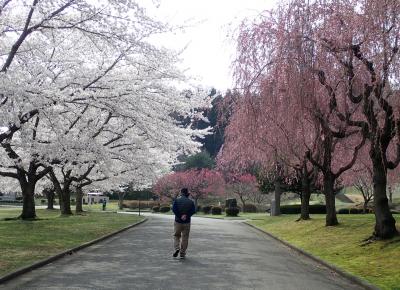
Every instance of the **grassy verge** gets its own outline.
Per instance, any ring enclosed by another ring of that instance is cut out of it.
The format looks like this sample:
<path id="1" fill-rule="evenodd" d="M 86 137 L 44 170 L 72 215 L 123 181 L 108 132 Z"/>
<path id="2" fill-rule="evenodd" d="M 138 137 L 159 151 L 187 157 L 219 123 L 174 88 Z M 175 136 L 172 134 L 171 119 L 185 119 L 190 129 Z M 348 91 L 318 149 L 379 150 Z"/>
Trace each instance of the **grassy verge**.
<path id="1" fill-rule="evenodd" d="M 83 209 L 86 211 L 102 211 L 102 204 L 100 203 L 96 204 L 87 205 L 89 204 L 87 204 L 83 205 Z M 106 205 L 106 211 L 110 211 L 115 212 L 119 210 L 118 203 L 118 201 L 110 200 Z M 74 205 L 73 207 L 75 207 Z"/>
<path id="2" fill-rule="evenodd" d="M 325 215 L 313 215 L 312 220 L 296 222 L 297 215 L 287 215 L 285 216 L 275 217 L 259 216 L 256 220 L 256 215 L 248 222 L 254 225 L 342 269 L 350 273 L 360 277 L 383 289 L 399 289 L 400 281 L 400 236 L 388 241 L 380 241 L 362 246 L 362 240 L 370 236 L 374 225 L 374 215 L 338 215 L 340 225 L 335 227 L 325 227 Z M 395 215 L 397 224 L 400 224 L 400 215 Z"/>
<path id="3" fill-rule="evenodd" d="M 20 209 L 2 209 L 0 212 L 0 231 L 1 235 L 0 244 L 0 275 L 3 275 L 21 267 L 29 265 L 37 261 L 105 235 L 134 223 L 142 218 L 135 215 L 123 215 L 112 213 L 89 212 L 84 215 L 65 217 L 60 217 L 59 210 L 37 210 L 37 214 L 40 220 L 34 221 L 27 221 L 15 220 L 5 221 L 4 218 L 14 217 L 20 215 Z"/>

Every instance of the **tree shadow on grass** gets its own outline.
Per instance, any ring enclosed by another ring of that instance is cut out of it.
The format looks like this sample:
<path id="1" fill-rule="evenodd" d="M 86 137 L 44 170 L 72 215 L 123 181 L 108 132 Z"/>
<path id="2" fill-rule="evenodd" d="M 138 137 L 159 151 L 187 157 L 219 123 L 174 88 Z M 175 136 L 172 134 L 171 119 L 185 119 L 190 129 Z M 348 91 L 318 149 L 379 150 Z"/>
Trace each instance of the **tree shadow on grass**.
<path id="1" fill-rule="evenodd" d="M 400 232 L 398 232 L 395 237 L 392 238 L 388 240 L 385 240 L 376 236 L 372 235 L 361 241 L 361 242 L 360 246 L 363 247 L 373 243 L 381 241 L 385 243 L 381 246 L 381 249 L 383 249 L 391 245 L 396 243 L 400 243 Z"/>
<path id="2" fill-rule="evenodd" d="M 50 218 L 37 218 L 27 219 L 23 219 L 19 216 L 17 217 L 13 217 L 0 219 L 0 220 L 5 221 L 26 221 L 28 222 L 37 221 L 50 220 Z"/>

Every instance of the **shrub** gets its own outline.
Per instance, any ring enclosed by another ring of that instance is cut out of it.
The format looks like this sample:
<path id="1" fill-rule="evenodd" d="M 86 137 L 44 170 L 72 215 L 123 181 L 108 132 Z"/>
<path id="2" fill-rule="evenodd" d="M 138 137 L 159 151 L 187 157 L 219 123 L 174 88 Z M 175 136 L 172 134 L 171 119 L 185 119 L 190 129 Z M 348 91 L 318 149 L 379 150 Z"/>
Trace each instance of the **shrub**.
<path id="1" fill-rule="evenodd" d="M 172 208 L 168 205 L 164 205 L 160 207 L 159 211 L 163 213 L 169 212 L 171 209 Z"/>
<path id="2" fill-rule="evenodd" d="M 252 204 L 246 204 L 243 208 L 243 212 L 251 213 L 255 213 L 257 212 L 257 208 L 256 205 Z"/>
<path id="3" fill-rule="evenodd" d="M 201 205 L 197 205 L 196 212 L 200 212 L 202 210 L 202 206 Z"/>
<path id="4" fill-rule="evenodd" d="M 350 208 L 349 211 L 350 214 L 358 214 L 358 209 L 356 208 Z"/>
<path id="5" fill-rule="evenodd" d="M 231 199 L 226 199 L 225 203 L 225 207 L 227 208 L 232 207 L 237 207 L 237 202 L 236 198 L 229 198 Z"/>
<path id="6" fill-rule="evenodd" d="M 45 199 L 41 199 L 41 204 L 46 204 L 47 201 Z"/>
<path id="7" fill-rule="evenodd" d="M 21 204 L 24 202 L 17 200 L 0 200 L 0 203 L 5 204 Z"/>
<path id="8" fill-rule="evenodd" d="M 153 212 L 160 212 L 160 206 L 154 206 L 152 209 Z"/>
<path id="9" fill-rule="evenodd" d="M 227 216 L 238 216 L 239 212 L 239 208 L 237 207 L 227 207 L 225 211 Z"/>
<path id="10" fill-rule="evenodd" d="M 347 208 L 342 208 L 340 209 L 339 209 L 337 213 L 340 214 L 349 214 L 349 209 Z"/>
<path id="11" fill-rule="evenodd" d="M 123 202 L 123 206 L 124 208 L 137 209 L 139 208 L 139 200 L 124 200 Z M 140 207 L 141 209 L 150 208 L 150 209 L 154 207 L 160 205 L 156 202 L 152 201 L 145 201 L 141 200 L 140 203 Z"/>
<path id="12" fill-rule="evenodd" d="M 125 202 L 124 200 L 122 206 L 125 208 L 129 208 L 131 209 L 138 208 L 138 202 L 133 200 L 126 200 Z"/>
<path id="13" fill-rule="evenodd" d="M 301 212 L 301 206 L 300 204 L 296 204 L 294 205 L 284 205 L 280 207 L 280 210 L 282 214 L 300 214 Z M 324 205 L 320 205 L 316 204 L 318 205 L 310 205 L 309 208 L 309 213 L 312 214 L 326 214 L 326 206 Z"/>
<path id="14" fill-rule="evenodd" d="M 217 206 L 213 206 L 211 209 L 211 213 L 214 215 L 220 215 L 222 214 L 222 210 L 221 207 Z"/>
<path id="15" fill-rule="evenodd" d="M 337 211 L 339 212 L 336 213 L 341 214 L 363 214 L 363 208 L 359 208 L 353 207 L 351 208 L 343 208 Z M 367 208 L 366 213 L 370 213 L 372 212 L 371 210 Z"/>
<path id="16" fill-rule="evenodd" d="M 210 206 L 203 206 L 202 211 L 203 209 L 204 214 L 209 214 L 211 212 L 211 208 L 213 207 Z"/>

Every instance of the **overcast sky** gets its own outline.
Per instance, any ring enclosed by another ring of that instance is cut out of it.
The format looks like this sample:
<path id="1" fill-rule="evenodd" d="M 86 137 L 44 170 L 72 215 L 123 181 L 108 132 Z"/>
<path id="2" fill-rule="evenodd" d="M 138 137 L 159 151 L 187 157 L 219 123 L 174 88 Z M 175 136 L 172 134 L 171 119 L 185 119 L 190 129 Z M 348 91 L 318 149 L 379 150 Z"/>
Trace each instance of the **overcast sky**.
<path id="1" fill-rule="evenodd" d="M 213 86 L 219 90 L 223 91 L 232 87 L 232 77 L 231 64 L 235 54 L 235 43 L 231 37 L 240 22 L 245 18 L 253 18 L 266 9 L 272 8 L 276 0 L 140 0 L 141 5 L 146 8 L 147 12 L 152 16 L 156 17 L 161 20 L 175 25 L 186 24 L 191 24 L 184 32 L 178 32 L 174 35 L 170 35 L 163 37 L 158 40 L 161 44 L 167 47 L 180 50 L 186 47 L 182 55 L 183 61 L 182 66 L 186 69 L 188 74 L 197 77 L 199 83 L 205 86 Z"/>

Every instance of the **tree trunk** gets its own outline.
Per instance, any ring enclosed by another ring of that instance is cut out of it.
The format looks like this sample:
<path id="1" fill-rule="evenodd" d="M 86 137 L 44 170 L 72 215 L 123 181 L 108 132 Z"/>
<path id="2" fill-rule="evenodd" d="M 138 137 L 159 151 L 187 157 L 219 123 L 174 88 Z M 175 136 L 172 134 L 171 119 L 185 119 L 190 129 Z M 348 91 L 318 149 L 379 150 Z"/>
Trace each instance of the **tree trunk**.
<path id="1" fill-rule="evenodd" d="M 60 206 L 62 216 L 63 215 L 71 215 L 73 214 L 71 209 L 70 198 L 70 194 L 69 187 L 65 188 L 65 185 L 62 191 L 62 207 Z"/>
<path id="2" fill-rule="evenodd" d="M 243 208 L 242 210 L 243 214 L 245 212 L 245 208 L 246 204 L 242 196 L 239 196 L 242 203 Z"/>
<path id="3" fill-rule="evenodd" d="M 302 178 L 302 185 L 301 204 L 301 213 L 300 220 L 306 220 L 310 219 L 309 212 L 309 204 L 311 192 L 310 186 L 310 182 L 307 176 L 305 174 Z"/>
<path id="4" fill-rule="evenodd" d="M 368 201 L 364 201 L 363 208 L 363 214 L 366 214 L 367 212 Z"/>
<path id="5" fill-rule="evenodd" d="M 125 193 L 121 194 L 123 193 L 119 193 L 118 195 L 119 199 L 118 204 L 120 210 L 123 210 L 123 204 Z"/>
<path id="6" fill-rule="evenodd" d="M 76 189 L 76 207 L 75 212 L 78 213 L 82 213 L 83 211 L 82 200 L 83 196 L 83 192 L 81 187 L 79 185 Z"/>
<path id="7" fill-rule="evenodd" d="M 47 193 L 47 209 L 52 210 L 54 209 L 54 201 L 55 195 L 54 191 L 50 191 L 50 189 Z"/>
<path id="8" fill-rule="evenodd" d="M 326 226 L 333 226 L 338 225 L 338 220 L 337 220 L 335 204 L 334 183 L 334 177 L 330 174 L 325 174 L 324 177 L 324 190 L 327 214 L 326 215 Z"/>
<path id="9" fill-rule="evenodd" d="M 35 204 L 34 197 L 35 183 L 31 182 L 25 182 L 20 184 L 21 186 L 23 198 L 23 208 L 22 212 L 20 216 L 21 219 L 26 220 L 35 219 L 36 217 Z"/>
<path id="10" fill-rule="evenodd" d="M 60 212 L 63 207 L 63 203 L 62 194 L 61 188 L 59 191 L 56 187 L 55 189 L 56 195 L 58 198 L 60 210 Z"/>
<path id="11" fill-rule="evenodd" d="M 271 215 L 274 216 L 279 216 L 280 214 L 280 202 L 282 190 L 281 186 L 281 182 L 278 178 L 274 183 L 275 190 L 274 191 L 274 198 L 275 202 L 273 203 L 272 204 L 274 208 L 272 209 L 271 210 Z"/>
<path id="12" fill-rule="evenodd" d="M 395 224 L 395 220 L 391 214 L 386 193 L 387 177 L 385 169 L 382 160 L 378 157 L 373 158 L 373 176 L 374 198 L 374 202 L 375 218 L 376 222 L 375 225 L 374 236 L 380 238 L 385 239 L 389 239 L 398 234 Z"/>

